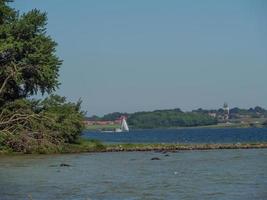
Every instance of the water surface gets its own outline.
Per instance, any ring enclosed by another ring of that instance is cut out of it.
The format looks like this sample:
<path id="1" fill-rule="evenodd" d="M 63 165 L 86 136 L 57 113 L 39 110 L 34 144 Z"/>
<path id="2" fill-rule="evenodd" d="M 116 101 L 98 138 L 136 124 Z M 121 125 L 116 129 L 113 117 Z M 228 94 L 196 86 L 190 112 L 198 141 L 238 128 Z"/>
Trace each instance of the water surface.
<path id="1" fill-rule="evenodd" d="M 0 156 L 0 199 L 7 200 L 34 199 L 39 200 L 52 199 L 63 200 L 69 199 L 78 200 L 143 200 L 166 199 L 170 200 L 185 199 L 189 200 L 194 199 L 234 199 L 238 200 L 267 199 L 267 149 L 252 149 L 246 150 L 223 150 L 201 151 L 181 151 L 176 153 L 136 152 L 102 153 L 68 154 L 70 155 L 36 155 L 14 156 Z M 69 167 L 60 167 L 60 163 L 66 163 L 72 165 Z M 151 160 L 152 157 L 157 157 L 161 160 Z"/>
<path id="2" fill-rule="evenodd" d="M 267 128 L 222 128 L 218 129 L 204 128 L 189 128 L 185 129 L 165 129 L 159 130 L 155 129 L 147 130 L 132 130 L 128 133 L 105 133 L 97 132 L 85 131 L 83 137 L 101 140 L 102 142 L 109 143 L 234 143 L 267 142 Z"/>

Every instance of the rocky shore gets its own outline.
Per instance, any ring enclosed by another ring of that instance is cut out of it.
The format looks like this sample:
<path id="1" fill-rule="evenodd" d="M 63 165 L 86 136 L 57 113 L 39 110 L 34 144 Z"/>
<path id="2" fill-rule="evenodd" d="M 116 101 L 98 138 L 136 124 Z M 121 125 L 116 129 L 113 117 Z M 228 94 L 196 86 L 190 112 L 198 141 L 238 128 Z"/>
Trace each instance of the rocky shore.
<path id="1" fill-rule="evenodd" d="M 101 152 L 113 152 L 134 151 L 166 151 L 173 152 L 171 151 L 191 150 L 207 150 L 228 149 L 250 149 L 267 148 L 267 143 L 248 143 L 246 144 L 242 143 L 238 143 L 236 144 L 128 144 L 108 145 L 104 148 L 106 149 L 102 149 Z"/>

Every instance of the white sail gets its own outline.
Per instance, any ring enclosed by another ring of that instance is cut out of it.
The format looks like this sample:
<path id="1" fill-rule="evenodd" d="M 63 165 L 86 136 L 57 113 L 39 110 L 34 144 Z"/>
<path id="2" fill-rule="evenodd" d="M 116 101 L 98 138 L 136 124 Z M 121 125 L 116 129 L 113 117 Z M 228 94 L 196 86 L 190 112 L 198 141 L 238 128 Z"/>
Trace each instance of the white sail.
<path id="1" fill-rule="evenodd" d="M 122 132 L 123 131 L 127 131 L 128 133 L 129 129 L 129 128 L 125 119 L 124 117 L 122 120 L 121 127 Z"/>

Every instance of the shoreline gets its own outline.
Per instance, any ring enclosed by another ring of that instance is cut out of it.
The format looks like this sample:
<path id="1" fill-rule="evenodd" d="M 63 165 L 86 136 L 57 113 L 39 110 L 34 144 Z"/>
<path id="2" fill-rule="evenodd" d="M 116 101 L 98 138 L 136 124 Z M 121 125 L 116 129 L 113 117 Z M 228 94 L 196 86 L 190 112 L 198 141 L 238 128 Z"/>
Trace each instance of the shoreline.
<path id="1" fill-rule="evenodd" d="M 122 152 L 143 151 L 164 151 L 173 152 L 180 151 L 201 150 L 209 150 L 230 149 L 260 149 L 267 148 L 267 143 L 240 143 L 236 144 L 128 144 L 108 145 L 107 148 L 102 152 Z"/>
<path id="2" fill-rule="evenodd" d="M 150 128 L 145 129 L 139 128 L 132 128 L 131 130 L 135 131 L 152 130 L 170 130 L 189 129 L 241 129 L 258 128 L 267 128 L 267 126 L 258 126 L 252 127 L 254 126 L 238 125 L 228 125 L 222 126 L 224 125 L 211 125 L 207 126 L 200 126 L 182 127 L 168 127 Z M 101 130 L 97 129 L 93 129 L 87 128 L 83 131 L 94 132 L 101 132 Z"/>
<path id="3" fill-rule="evenodd" d="M 64 146 L 60 147 L 58 151 L 54 152 L 45 152 L 41 153 L 35 152 L 30 153 L 18 152 L 0 151 L 0 155 L 25 155 L 34 154 L 32 155 L 41 154 L 51 155 L 55 154 L 84 153 L 94 153 L 117 152 L 149 152 L 153 151 L 158 152 L 168 152 L 189 151 L 193 151 L 212 150 L 235 149 L 263 149 L 267 148 L 267 142 L 261 143 L 247 143 L 225 144 L 132 144 L 103 144 L 97 141 L 82 140 L 81 144 L 65 144 Z"/>

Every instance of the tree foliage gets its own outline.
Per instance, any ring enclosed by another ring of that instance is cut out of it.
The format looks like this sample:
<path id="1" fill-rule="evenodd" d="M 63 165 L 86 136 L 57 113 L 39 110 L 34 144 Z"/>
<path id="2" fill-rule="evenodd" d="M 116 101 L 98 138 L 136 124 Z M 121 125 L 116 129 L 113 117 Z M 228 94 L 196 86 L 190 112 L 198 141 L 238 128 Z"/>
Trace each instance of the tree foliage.
<path id="1" fill-rule="evenodd" d="M 247 109 L 243 109 L 235 107 L 235 108 L 230 109 L 230 117 L 234 119 L 237 118 L 239 118 L 243 116 L 248 116 L 253 118 L 266 117 L 267 117 L 267 110 L 266 110 L 263 108 L 259 106 L 255 106 L 257 107 Z"/>
<path id="2" fill-rule="evenodd" d="M 57 95 L 51 95 L 43 100 L 30 100 L 29 97 L 39 92 L 51 94 L 59 85 L 58 77 L 61 61 L 56 55 L 56 43 L 51 37 L 46 34 L 46 28 L 47 18 L 46 13 L 43 13 L 36 9 L 24 14 L 20 15 L 18 11 L 8 6 L 9 0 L 0 0 L 0 149 L 7 148 L 16 151 L 20 151 L 28 153 L 35 152 L 56 152 L 62 143 L 73 143 L 77 141 L 84 127 L 83 122 L 84 114 L 81 110 L 81 101 L 74 103 L 67 102 L 65 97 L 61 97 Z"/>
<path id="3" fill-rule="evenodd" d="M 206 114 L 203 114 L 191 112 L 186 112 L 188 113 L 183 112 L 179 109 L 175 109 L 171 110 L 159 110 L 151 112 L 140 112 L 129 115 L 128 121 L 129 125 L 130 125 L 136 128 L 154 128 L 175 127 L 184 127 L 199 126 L 216 124 L 217 122 L 216 118 L 211 117 Z"/>
<path id="4" fill-rule="evenodd" d="M 16 151 L 30 152 L 35 151 L 45 151 L 45 148 L 49 148 L 53 147 L 54 152 L 58 144 L 65 143 L 73 143 L 77 141 L 84 127 L 83 121 L 84 113 L 80 109 L 81 101 L 74 103 L 66 102 L 66 98 L 55 95 L 51 95 L 42 101 L 36 100 L 19 99 L 8 103 L 1 107 L 0 112 L 0 145 L 8 147 Z"/>
<path id="5" fill-rule="evenodd" d="M 1 13 L 0 20 L 0 104 L 20 98 L 24 98 L 37 93 L 39 90 L 42 94 L 46 92 L 50 93 L 56 89 L 59 85 L 58 78 L 59 74 L 58 73 L 61 62 L 55 54 L 56 43 L 50 36 L 46 35 L 46 28 L 47 18 L 46 13 L 43 13 L 36 9 L 33 10 L 25 14 L 19 15 L 18 11 L 16 11 L 7 6 L 7 1 L 0 1 L 0 9 Z"/>
<path id="6" fill-rule="evenodd" d="M 85 114 L 81 109 L 81 101 L 80 99 L 77 103 L 73 103 L 67 102 L 65 97 L 61 97 L 57 95 L 51 95 L 51 96 L 47 98 L 43 101 L 40 104 L 47 117 L 52 120 L 50 127 L 52 131 L 57 133 L 60 137 L 64 139 L 64 142 L 72 143 L 76 141 L 79 137 L 84 128 L 83 120 L 84 118 L 84 114 Z"/>
<path id="7" fill-rule="evenodd" d="M 198 112 L 183 112 L 181 109 L 177 108 L 175 109 L 161 110 L 157 110 L 150 112 L 123 113 L 117 112 L 107 114 L 102 117 L 95 116 L 86 119 L 91 120 L 104 121 L 109 120 L 113 121 L 120 118 L 122 116 L 126 116 L 129 125 L 133 128 L 143 128 L 147 129 L 152 128 L 158 128 L 181 127 L 187 127 L 198 126 L 213 125 L 218 123 L 217 119 L 208 115 L 208 113 L 201 109 L 201 113 L 198 109 Z"/>

